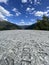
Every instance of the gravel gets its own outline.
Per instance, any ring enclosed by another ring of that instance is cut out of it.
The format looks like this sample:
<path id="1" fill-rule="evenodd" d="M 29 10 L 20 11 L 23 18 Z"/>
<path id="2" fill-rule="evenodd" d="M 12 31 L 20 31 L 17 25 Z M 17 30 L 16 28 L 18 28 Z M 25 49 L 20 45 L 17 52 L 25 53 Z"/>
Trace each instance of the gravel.
<path id="1" fill-rule="evenodd" d="M 0 31 L 0 65 L 49 65 L 49 31 L 45 31 L 31 30 L 9 30 L 7 31 Z"/>

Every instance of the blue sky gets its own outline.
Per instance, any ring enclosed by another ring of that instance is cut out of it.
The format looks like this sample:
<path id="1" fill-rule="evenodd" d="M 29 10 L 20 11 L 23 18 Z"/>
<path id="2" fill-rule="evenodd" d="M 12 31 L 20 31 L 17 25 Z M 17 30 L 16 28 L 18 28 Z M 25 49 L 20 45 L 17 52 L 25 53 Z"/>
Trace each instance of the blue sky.
<path id="1" fill-rule="evenodd" d="M 11 22 L 14 23 L 21 25 L 28 25 L 36 22 L 37 19 L 41 19 L 43 15 L 48 16 L 49 16 L 49 0 L 0 0 L 0 20 L 6 20 Z"/>

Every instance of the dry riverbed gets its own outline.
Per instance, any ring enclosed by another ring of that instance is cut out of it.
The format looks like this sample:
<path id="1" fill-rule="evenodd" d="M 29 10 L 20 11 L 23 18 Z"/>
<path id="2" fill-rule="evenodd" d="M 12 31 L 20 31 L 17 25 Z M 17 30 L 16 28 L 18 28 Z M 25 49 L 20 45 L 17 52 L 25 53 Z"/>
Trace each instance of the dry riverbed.
<path id="1" fill-rule="evenodd" d="M 9 30 L 7 31 L 0 31 L 0 65 L 49 65 L 49 31 L 44 31 L 30 30 Z"/>

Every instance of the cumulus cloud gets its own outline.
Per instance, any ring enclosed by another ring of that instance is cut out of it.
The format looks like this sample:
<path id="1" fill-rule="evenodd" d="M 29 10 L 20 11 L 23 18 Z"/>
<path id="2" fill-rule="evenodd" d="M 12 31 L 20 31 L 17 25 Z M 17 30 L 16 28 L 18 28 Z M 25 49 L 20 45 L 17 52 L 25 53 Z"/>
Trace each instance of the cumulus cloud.
<path id="1" fill-rule="evenodd" d="M 28 12 L 32 12 L 35 8 L 31 8 L 29 7 L 25 10 Z"/>
<path id="2" fill-rule="evenodd" d="M 49 9 L 49 6 L 47 6 L 47 9 Z"/>
<path id="3" fill-rule="evenodd" d="M 22 3 L 25 3 L 30 2 L 28 3 L 33 4 L 34 2 L 35 6 L 37 4 L 41 4 L 40 0 L 21 0 Z"/>
<path id="4" fill-rule="evenodd" d="M 33 24 L 33 22 L 28 22 L 28 26 L 29 25 Z"/>
<path id="5" fill-rule="evenodd" d="M 27 14 L 25 17 L 28 18 Z"/>
<path id="6" fill-rule="evenodd" d="M 8 16 L 12 16 L 12 14 L 10 14 L 10 12 L 4 8 L 5 7 L 0 6 L 0 11 L 3 15 Z"/>
<path id="7" fill-rule="evenodd" d="M 18 23 L 15 24 L 22 25 L 30 25 L 34 23 L 32 22 L 25 22 L 25 20 L 24 19 L 20 19 L 22 20 Z"/>
<path id="8" fill-rule="evenodd" d="M 12 11 L 16 12 L 18 10 L 15 8 L 14 7 Z"/>
<path id="9" fill-rule="evenodd" d="M 20 0 L 23 2 L 21 3 L 26 3 L 28 1 L 26 0 Z"/>
<path id="10" fill-rule="evenodd" d="M 37 16 L 42 17 L 43 15 L 48 16 L 49 16 L 49 12 L 48 14 L 49 10 L 45 11 L 44 12 L 42 11 L 36 11 L 35 16 Z"/>
<path id="11" fill-rule="evenodd" d="M 31 5 L 33 3 L 32 0 L 20 0 L 23 2 L 21 3 L 25 3 L 29 2 Z"/>
<path id="12" fill-rule="evenodd" d="M 22 14 L 17 10 L 19 9 L 13 8 L 12 12 L 13 10 L 16 14 L 16 16 L 18 16 Z"/>
<path id="13" fill-rule="evenodd" d="M 4 17 L 0 11 L 0 20 L 4 20 L 5 19 L 5 15 Z"/>
<path id="14" fill-rule="evenodd" d="M 47 13 L 49 13 L 49 10 L 47 10 Z"/>
<path id="15" fill-rule="evenodd" d="M 37 11 L 35 14 L 35 16 L 43 16 L 43 12 L 41 11 Z"/>
<path id="16" fill-rule="evenodd" d="M 30 0 L 28 1 L 32 4 L 33 3 L 32 0 Z"/>
<path id="17" fill-rule="evenodd" d="M 12 16 L 12 14 L 10 14 L 10 12 L 4 8 L 5 7 L 0 6 L 0 20 L 7 20 L 6 17 L 7 16 Z"/>
<path id="18" fill-rule="evenodd" d="M 41 4 L 40 0 L 34 0 L 34 4 L 36 5 L 37 4 Z"/>
<path id="19" fill-rule="evenodd" d="M 8 0 L 0 0 L 1 3 L 5 3 L 6 4 Z"/>
<path id="20" fill-rule="evenodd" d="M 7 20 L 4 15 L 0 12 L 0 20 L 3 21 L 1 20 L 6 20 L 7 22 Z"/>
<path id="21" fill-rule="evenodd" d="M 34 4 L 37 4 L 37 0 L 34 0 Z"/>
<path id="22" fill-rule="evenodd" d="M 19 16 L 21 13 L 20 12 L 16 12 L 16 16 Z"/>
<path id="23" fill-rule="evenodd" d="M 34 11 L 29 13 L 32 15 L 36 13 L 36 10 L 35 9 Z"/>
<path id="24" fill-rule="evenodd" d="M 22 23 L 22 21 L 18 23 L 15 24 L 19 25 L 23 25 L 27 24 L 23 21 Z"/>
<path id="25" fill-rule="evenodd" d="M 35 22 L 35 19 L 31 19 L 32 22 Z"/>
<path id="26" fill-rule="evenodd" d="M 28 23 L 24 22 L 20 22 L 15 24 L 22 25 L 30 25 L 34 23 L 32 22 L 26 22 Z"/>
<path id="27" fill-rule="evenodd" d="M 19 23 L 22 25 L 24 25 L 26 23 L 23 21 Z"/>

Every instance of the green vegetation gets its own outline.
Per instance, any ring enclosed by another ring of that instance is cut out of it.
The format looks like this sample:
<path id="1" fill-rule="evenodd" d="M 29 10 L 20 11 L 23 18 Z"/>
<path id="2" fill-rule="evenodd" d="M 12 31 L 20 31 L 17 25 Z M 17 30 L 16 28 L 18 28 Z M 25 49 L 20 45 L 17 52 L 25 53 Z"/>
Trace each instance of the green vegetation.
<path id="1" fill-rule="evenodd" d="M 11 30 L 20 29 L 24 29 L 37 30 L 49 30 L 49 17 L 44 16 L 43 15 L 42 20 L 37 20 L 37 22 L 36 23 L 29 26 L 30 25 L 26 26 L 28 25 L 24 26 L 26 25 L 22 26 L 19 26 L 15 24 L 11 23 L 7 21 L 0 21 L 0 30 Z"/>
<path id="2" fill-rule="evenodd" d="M 43 15 L 42 20 L 36 20 L 38 21 L 34 24 L 33 24 L 26 29 L 30 29 L 39 30 L 49 30 L 49 17 L 44 16 Z"/>
<path id="3" fill-rule="evenodd" d="M 11 23 L 7 21 L 0 21 L 0 30 L 9 30 L 20 29 L 18 25 Z"/>

